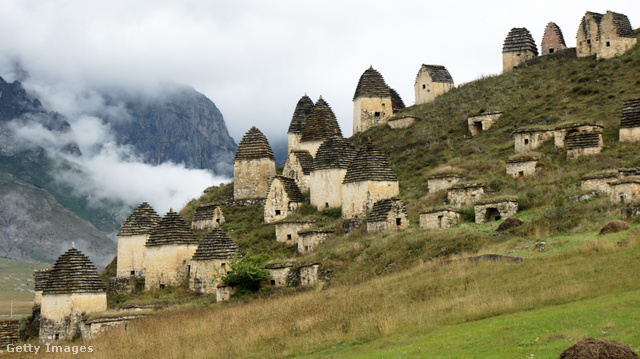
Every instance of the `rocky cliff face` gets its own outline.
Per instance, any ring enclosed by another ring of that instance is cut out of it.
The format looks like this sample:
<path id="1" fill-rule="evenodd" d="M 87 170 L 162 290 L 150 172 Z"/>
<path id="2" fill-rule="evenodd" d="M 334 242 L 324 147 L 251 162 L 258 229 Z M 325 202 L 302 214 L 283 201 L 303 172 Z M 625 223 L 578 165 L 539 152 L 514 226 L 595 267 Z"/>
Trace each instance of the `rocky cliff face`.
<path id="1" fill-rule="evenodd" d="M 114 131 L 119 143 L 132 145 L 148 164 L 159 164 L 165 162 L 184 163 L 187 168 L 209 169 L 219 175 L 233 176 L 233 156 L 237 147 L 233 139 L 229 135 L 222 115 L 213 102 L 190 87 L 173 85 L 165 87 L 159 95 L 134 95 L 121 92 L 117 93 L 113 92 L 106 96 L 108 105 L 123 105 L 129 116 L 128 118 L 116 118 L 107 114 L 100 115 L 107 120 Z"/>

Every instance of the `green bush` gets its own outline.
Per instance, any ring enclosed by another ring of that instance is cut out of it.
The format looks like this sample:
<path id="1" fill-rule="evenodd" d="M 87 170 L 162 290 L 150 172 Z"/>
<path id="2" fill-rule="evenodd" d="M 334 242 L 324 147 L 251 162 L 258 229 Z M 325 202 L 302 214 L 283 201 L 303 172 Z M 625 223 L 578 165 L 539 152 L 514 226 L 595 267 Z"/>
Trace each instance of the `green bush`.
<path id="1" fill-rule="evenodd" d="M 262 268 L 261 263 L 262 258 L 247 256 L 241 258 L 237 257 L 233 258 L 230 262 L 230 270 L 224 274 L 221 281 L 226 285 L 237 287 L 239 296 L 240 295 L 250 292 L 254 292 L 260 289 L 261 282 L 270 278 L 270 275 L 268 271 Z"/>

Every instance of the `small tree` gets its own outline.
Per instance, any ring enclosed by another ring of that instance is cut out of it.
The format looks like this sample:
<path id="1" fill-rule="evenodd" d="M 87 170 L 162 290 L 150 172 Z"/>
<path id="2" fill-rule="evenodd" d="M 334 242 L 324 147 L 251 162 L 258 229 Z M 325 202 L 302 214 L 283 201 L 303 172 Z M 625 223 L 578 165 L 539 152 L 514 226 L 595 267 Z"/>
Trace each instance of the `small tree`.
<path id="1" fill-rule="evenodd" d="M 240 295 L 248 292 L 254 292 L 260 289 L 261 282 L 270 278 L 269 272 L 262 267 L 259 259 L 248 255 L 242 258 L 235 256 L 229 263 L 230 268 L 222 277 L 222 281 L 225 285 L 236 286 Z"/>

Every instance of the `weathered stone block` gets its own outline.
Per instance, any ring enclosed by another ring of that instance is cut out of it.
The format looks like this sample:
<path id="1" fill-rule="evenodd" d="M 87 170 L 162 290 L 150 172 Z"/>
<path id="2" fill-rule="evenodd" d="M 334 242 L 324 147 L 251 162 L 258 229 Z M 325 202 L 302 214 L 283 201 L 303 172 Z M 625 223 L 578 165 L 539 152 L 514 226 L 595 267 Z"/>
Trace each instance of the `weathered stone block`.
<path id="1" fill-rule="evenodd" d="M 276 241 L 282 243 L 289 245 L 297 245 L 299 239 L 298 232 L 303 231 L 312 227 L 315 221 L 282 221 L 276 223 L 275 226 Z"/>
<path id="2" fill-rule="evenodd" d="M 611 183 L 618 181 L 618 173 L 605 173 L 601 174 L 586 175 L 581 178 L 581 190 L 585 192 L 597 191 L 602 193 L 611 194 Z"/>
<path id="3" fill-rule="evenodd" d="M 485 112 L 469 117 L 467 121 L 469 130 L 473 137 L 480 135 L 483 132 L 488 130 L 502 115 L 502 112 L 498 111 L 492 112 Z"/>
<path id="4" fill-rule="evenodd" d="M 507 218 L 515 215 L 518 211 L 518 203 L 516 199 L 500 199 L 498 200 L 493 200 L 479 201 L 474 204 L 475 222 L 480 224 Z"/>
<path id="5" fill-rule="evenodd" d="M 437 230 L 449 228 L 456 225 L 462 221 L 462 217 L 460 211 L 454 208 L 434 208 L 421 213 L 420 216 L 420 228 L 425 229 L 432 229 Z"/>
<path id="6" fill-rule="evenodd" d="M 387 124 L 390 128 L 395 129 L 401 129 L 410 127 L 417 119 L 417 117 L 413 116 L 403 116 L 401 117 L 394 117 L 389 119 Z"/>
<path id="7" fill-rule="evenodd" d="M 393 232 L 406 229 L 409 225 L 409 222 L 404 203 L 398 199 L 385 199 L 375 203 L 372 211 L 367 220 L 367 232 Z"/>
<path id="8" fill-rule="evenodd" d="M 335 232 L 332 230 L 306 230 L 298 233 L 299 238 L 298 243 L 298 253 L 303 254 L 310 252 L 314 250 L 328 237 Z"/>
<path id="9" fill-rule="evenodd" d="M 514 158 L 506 161 L 506 173 L 512 177 L 516 178 L 535 175 L 537 173 L 542 169 L 539 159 L 535 157 L 521 157 L 519 158 Z"/>
<path id="10" fill-rule="evenodd" d="M 454 206 L 459 207 L 465 206 L 469 206 L 479 200 L 485 195 L 486 191 L 485 185 L 483 184 L 473 183 L 475 184 L 470 184 L 456 185 L 452 187 L 447 190 L 447 198 L 449 203 Z"/>
<path id="11" fill-rule="evenodd" d="M 457 183 L 462 179 L 462 175 L 453 173 L 443 173 L 429 176 L 427 180 L 428 188 L 428 193 L 434 193 L 440 191 L 449 189 Z"/>

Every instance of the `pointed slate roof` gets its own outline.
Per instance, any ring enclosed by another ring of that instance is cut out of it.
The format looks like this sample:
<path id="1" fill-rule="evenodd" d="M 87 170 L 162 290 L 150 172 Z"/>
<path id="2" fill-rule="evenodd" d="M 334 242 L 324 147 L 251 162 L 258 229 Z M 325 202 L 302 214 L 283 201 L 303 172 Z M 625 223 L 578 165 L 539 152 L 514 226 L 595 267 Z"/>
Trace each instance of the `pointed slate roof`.
<path id="1" fill-rule="evenodd" d="M 357 152 L 355 157 L 348 167 L 343 183 L 351 183 L 367 181 L 398 181 L 396 176 L 386 156 L 381 152 L 375 149 L 370 141 Z"/>
<path id="2" fill-rule="evenodd" d="M 37 291 L 42 291 L 46 288 L 46 284 L 48 280 L 50 272 L 51 272 L 52 268 L 47 268 L 49 269 L 39 269 L 34 270 L 33 277 L 34 275 L 34 290 Z"/>
<path id="3" fill-rule="evenodd" d="M 215 228 L 213 231 L 207 234 L 200 243 L 192 258 L 194 260 L 230 259 L 240 255 L 238 247 L 231 239 L 228 234 L 219 228 Z"/>
<path id="4" fill-rule="evenodd" d="M 336 118 L 332 110 L 325 100 L 321 96 L 311 111 L 303 127 L 301 138 L 301 142 L 316 141 L 323 140 L 335 134 L 342 135 Z"/>
<path id="5" fill-rule="evenodd" d="M 48 275 L 43 294 L 62 294 L 85 293 L 104 293 L 105 289 L 96 269 L 87 256 L 75 248 L 71 248 L 59 257 Z"/>
<path id="6" fill-rule="evenodd" d="M 621 37 L 636 38 L 636 36 L 632 28 L 629 20 L 627 16 L 623 14 L 610 11 L 606 11 L 608 12 L 603 16 L 605 17 L 612 16 L 613 25 L 616 30 L 617 35 Z"/>
<path id="7" fill-rule="evenodd" d="M 160 220 L 160 216 L 156 212 L 147 202 L 144 202 L 138 206 L 126 220 L 117 236 L 129 236 L 150 234 L 151 230 L 155 227 Z"/>
<path id="8" fill-rule="evenodd" d="M 212 218 L 215 214 L 215 209 L 219 207 L 219 205 L 215 204 L 212 204 L 208 205 L 200 206 L 195 210 L 192 221 L 197 221 L 208 220 Z"/>
<path id="9" fill-rule="evenodd" d="M 454 83 L 453 79 L 448 71 L 445 66 L 439 65 L 430 65 L 422 64 L 421 69 L 426 70 L 434 82 L 445 83 L 449 83 L 453 84 Z"/>
<path id="10" fill-rule="evenodd" d="M 347 169 L 357 152 L 355 148 L 348 140 L 336 135 L 329 138 L 321 144 L 316 154 L 314 170 L 335 169 Z"/>
<path id="11" fill-rule="evenodd" d="M 287 133 L 301 134 L 303 129 L 304 124 L 311 111 L 315 106 L 312 100 L 305 94 L 305 95 L 301 97 L 297 104 L 292 117 L 289 128 Z"/>
<path id="12" fill-rule="evenodd" d="M 267 139 L 259 129 L 254 126 L 245 134 L 237 148 L 234 160 L 246 160 L 264 158 L 268 158 L 275 161 L 272 150 Z"/>
<path id="13" fill-rule="evenodd" d="M 197 244 L 198 241 L 191 229 L 178 213 L 170 211 L 159 222 L 157 226 L 152 230 L 149 238 L 145 245 L 148 247 L 179 244 Z"/>
<path id="14" fill-rule="evenodd" d="M 361 76 L 357 85 L 354 96 L 354 100 L 359 97 L 363 96 L 370 97 L 390 97 L 389 87 L 384 80 L 381 74 L 376 70 L 370 67 Z"/>
<path id="15" fill-rule="evenodd" d="M 620 128 L 640 127 L 640 98 L 629 100 L 623 103 L 623 107 Z"/>
<path id="16" fill-rule="evenodd" d="M 300 151 L 292 151 L 291 154 L 295 156 L 300 164 L 305 175 L 309 175 L 312 170 L 313 170 L 314 166 L 314 160 L 313 156 L 308 152 L 310 151 L 302 150 Z"/>
<path id="17" fill-rule="evenodd" d="M 277 180 L 281 182 L 288 197 L 290 202 L 297 202 L 304 203 L 304 198 L 301 192 L 294 179 L 282 176 L 275 176 L 273 181 Z M 271 191 L 271 185 L 270 188 Z"/>
<path id="18" fill-rule="evenodd" d="M 391 199 L 386 199 L 375 202 L 371 213 L 367 219 L 367 222 L 371 223 L 374 222 L 383 222 L 387 220 L 388 214 L 394 206 L 398 206 L 402 212 L 406 215 L 406 209 L 404 203 L 398 199 L 395 198 Z"/>
<path id="19" fill-rule="evenodd" d="M 554 41 L 557 37 L 558 42 L 561 46 L 561 48 L 557 48 L 553 50 L 566 49 L 566 43 L 564 39 L 563 34 L 561 30 L 557 24 L 553 22 L 549 22 L 546 27 L 544 31 L 543 38 L 541 44 L 542 48 L 544 52 L 546 46 L 550 46 Z"/>
<path id="20" fill-rule="evenodd" d="M 508 34 L 504 42 L 503 47 L 503 53 L 515 52 L 524 51 L 533 51 L 537 56 L 538 52 L 537 47 L 529 31 L 525 28 L 512 28 Z"/>

